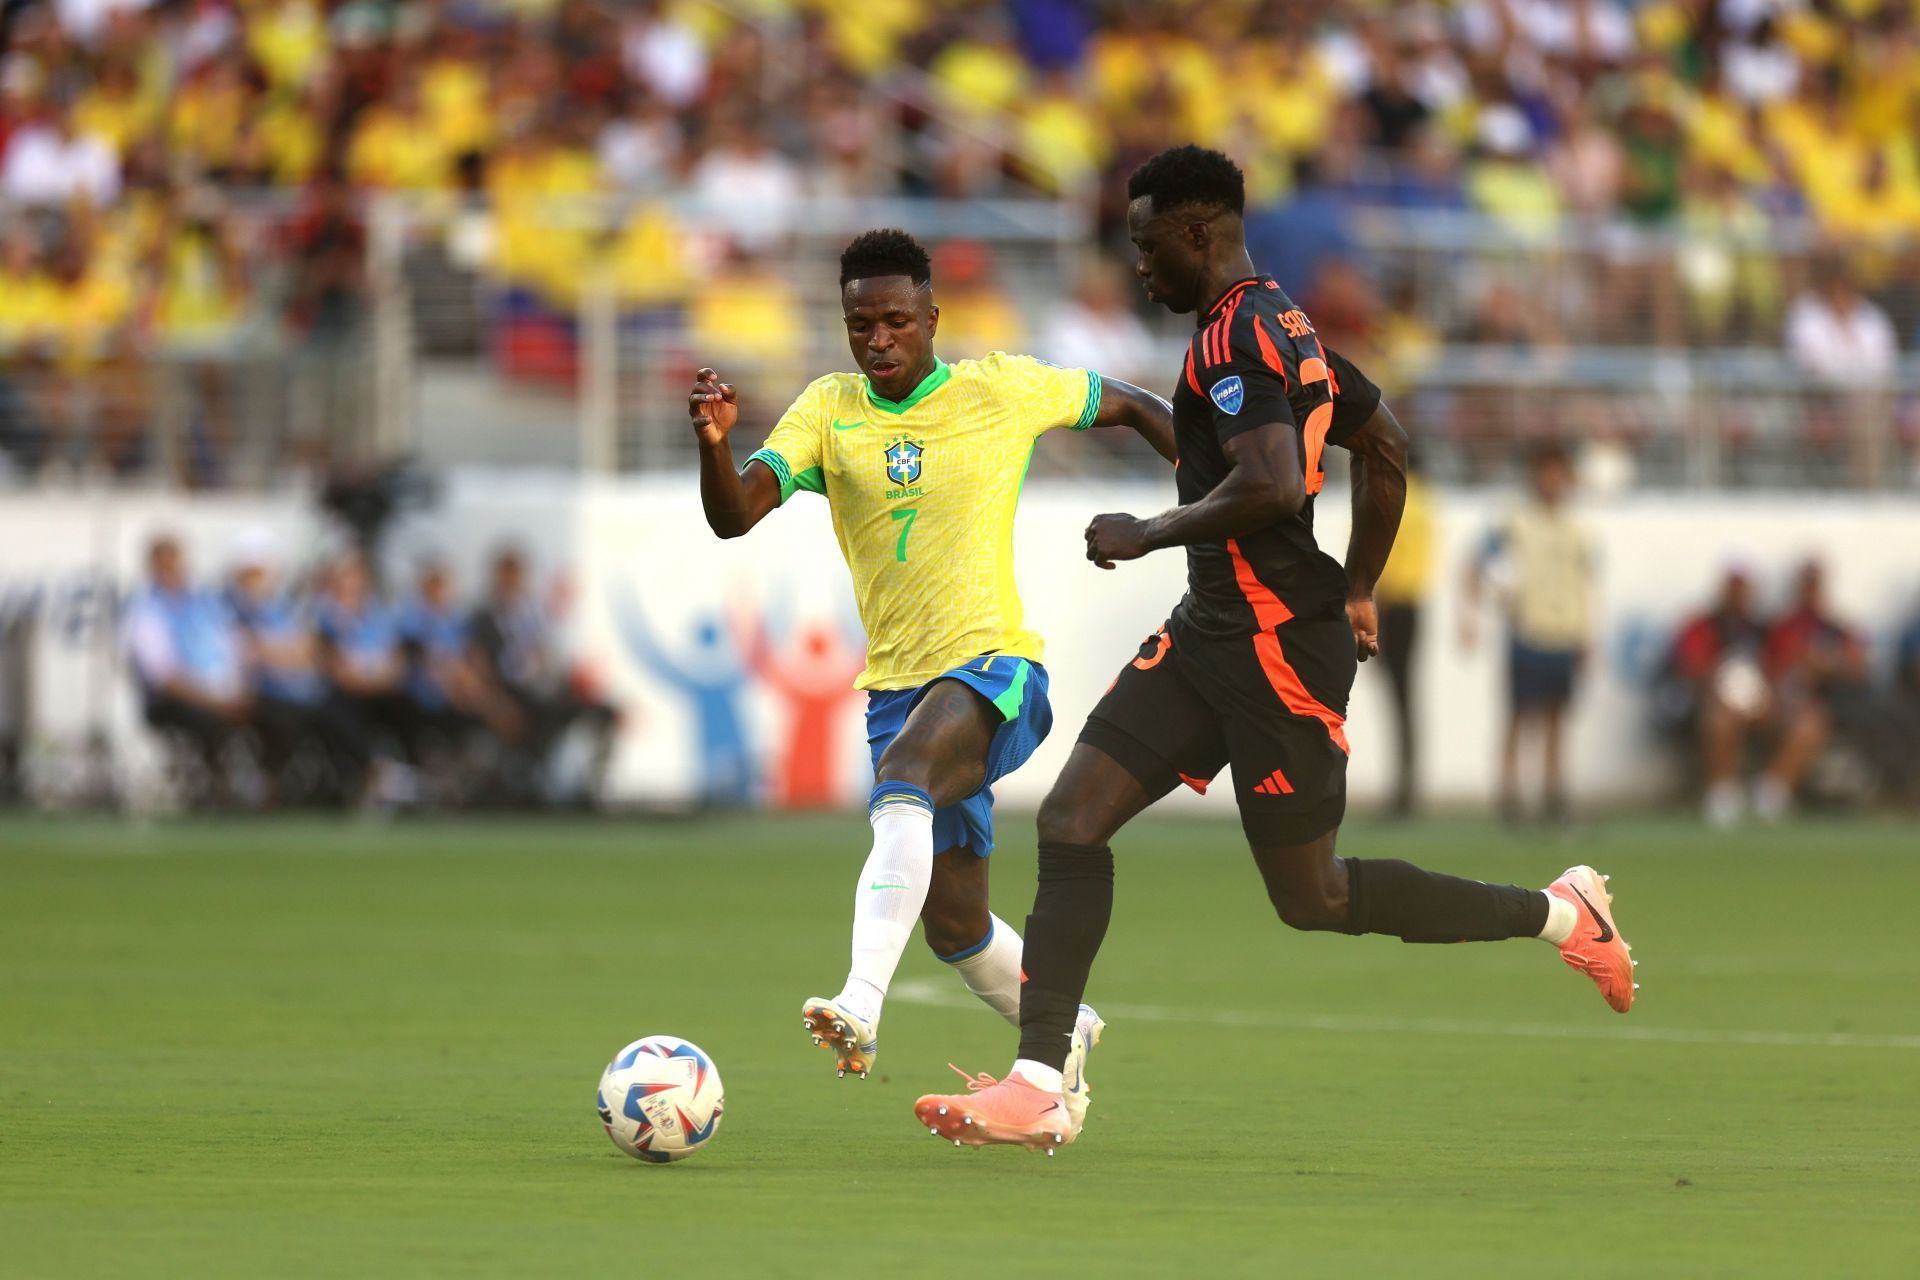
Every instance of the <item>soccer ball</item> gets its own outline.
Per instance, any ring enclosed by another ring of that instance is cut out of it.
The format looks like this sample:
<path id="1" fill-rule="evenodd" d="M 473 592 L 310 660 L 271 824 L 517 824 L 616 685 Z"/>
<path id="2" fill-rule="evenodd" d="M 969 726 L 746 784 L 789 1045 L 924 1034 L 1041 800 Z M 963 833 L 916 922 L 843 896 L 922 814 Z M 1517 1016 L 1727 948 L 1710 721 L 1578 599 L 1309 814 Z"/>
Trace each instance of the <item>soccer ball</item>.
<path id="1" fill-rule="evenodd" d="M 664 1163 L 686 1158 L 708 1142 L 718 1129 L 724 1102 L 722 1081 L 711 1059 L 693 1043 L 671 1036 L 648 1036 L 625 1046 L 606 1068 L 599 1085 L 596 1109 L 610 1139 L 621 1151 L 647 1162 Z"/>

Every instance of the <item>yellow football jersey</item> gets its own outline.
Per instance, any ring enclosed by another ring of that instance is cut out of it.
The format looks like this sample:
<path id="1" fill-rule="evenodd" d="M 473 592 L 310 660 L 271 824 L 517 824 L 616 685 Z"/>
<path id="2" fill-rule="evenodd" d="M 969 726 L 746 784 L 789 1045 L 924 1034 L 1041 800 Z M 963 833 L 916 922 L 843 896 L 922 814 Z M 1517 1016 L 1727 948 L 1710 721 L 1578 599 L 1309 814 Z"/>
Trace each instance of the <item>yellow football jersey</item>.
<path id="1" fill-rule="evenodd" d="M 1013 517 L 1036 438 L 1051 428 L 1085 429 L 1093 423 L 1101 398 L 1101 379 L 1092 370 L 1059 368 L 1029 357 L 996 352 L 978 360 L 942 363 L 902 402 L 875 396 L 863 374 L 834 373 L 814 381 L 790 406 L 754 458 L 769 466 L 779 480 L 782 504 L 800 488 L 826 496 L 868 639 L 867 667 L 854 683 L 861 689 L 913 688 L 989 651 L 1042 660 L 1042 639 L 1026 629 L 1013 568 Z"/>

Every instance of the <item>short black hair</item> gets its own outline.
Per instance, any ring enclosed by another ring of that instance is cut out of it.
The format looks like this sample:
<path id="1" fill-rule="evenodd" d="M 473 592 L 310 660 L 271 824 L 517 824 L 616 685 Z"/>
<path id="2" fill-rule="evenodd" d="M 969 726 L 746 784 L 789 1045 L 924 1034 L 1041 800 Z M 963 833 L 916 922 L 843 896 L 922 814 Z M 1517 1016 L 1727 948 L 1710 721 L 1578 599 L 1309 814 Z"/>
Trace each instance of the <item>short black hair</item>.
<path id="1" fill-rule="evenodd" d="M 867 231 L 854 239 L 842 253 L 840 261 L 840 282 L 843 287 L 853 280 L 900 275 L 909 277 L 915 285 L 925 285 L 931 280 L 931 262 L 928 252 L 909 234 L 895 227 Z"/>
<path id="2" fill-rule="evenodd" d="M 1229 211 L 1236 214 L 1244 213 L 1245 195 L 1244 177 L 1238 166 L 1224 153 L 1190 144 L 1161 151 L 1136 168 L 1128 179 L 1128 200 L 1149 198 L 1151 211 L 1157 214 L 1189 204 Z"/>

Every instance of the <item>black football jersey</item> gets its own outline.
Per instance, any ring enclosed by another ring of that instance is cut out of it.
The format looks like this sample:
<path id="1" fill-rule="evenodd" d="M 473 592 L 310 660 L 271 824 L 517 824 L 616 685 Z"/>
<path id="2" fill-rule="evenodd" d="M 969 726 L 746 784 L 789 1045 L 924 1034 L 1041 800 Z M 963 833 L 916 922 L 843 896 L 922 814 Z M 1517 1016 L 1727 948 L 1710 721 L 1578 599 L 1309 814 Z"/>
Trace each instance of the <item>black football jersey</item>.
<path id="1" fill-rule="evenodd" d="M 1310 321 L 1270 277 L 1260 276 L 1238 282 L 1206 312 L 1190 345 L 1172 404 L 1179 456 L 1176 475 L 1180 505 L 1194 503 L 1218 486 L 1232 469 L 1223 444 L 1238 434 L 1277 422 L 1296 432 L 1307 496 L 1299 513 L 1236 539 L 1188 547 L 1189 591 L 1176 612 L 1176 621 L 1203 634 L 1247 636 L 1275 623 L 1274 599 L 1290 614 L 1307 617 L 1343 603 L 1347 586 L 1342 565 L 1317 547 L 1312 528 L 1314 498 L 1324 484 L 1321 461 L 1326 445 L 1343 443 L 1372 416 L 1381 393 L 1355 366 L 1321 344 Z"/>

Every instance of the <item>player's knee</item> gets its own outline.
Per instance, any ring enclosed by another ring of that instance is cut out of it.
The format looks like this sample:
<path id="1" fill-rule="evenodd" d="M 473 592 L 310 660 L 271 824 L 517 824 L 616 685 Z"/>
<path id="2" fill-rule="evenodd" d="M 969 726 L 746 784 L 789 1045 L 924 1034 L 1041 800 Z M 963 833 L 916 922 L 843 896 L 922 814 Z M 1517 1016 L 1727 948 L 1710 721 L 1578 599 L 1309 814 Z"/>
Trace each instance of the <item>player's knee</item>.
<path id="1" fill-rule="evenodd" d="M 935 779 L 936 763 L 932 753 L 918 749 L 916 744 L 897 739 L 883 754 L 875 770 L 875 782 L 898 782 L 916 786 L 931 793 Z"/>
<path id="2" fill-rule="evenodd" d="M 1037 832 L 1040 843 L 1096 846 L 1106 843 L 1110 833 L 1100 829 L 1100 818 L 1056 785 L 1044 799 L 1037 815 Z"/>
<path id="3" fill-rule="evenodd" d="M 923 937 L 930 951 L 937 957 L 955 956 L 979 944 L 990 929 L 990 918 L 984 904 L 975 909 L 953 905 L 935 907 L 931 905 L 922 915 Z"/>
<path id="4" fill-rule="evenodd" d="M 1269 888 L 1270 900 L 1282 922 L 1293 929 L 1304 931 L 1344 931 L 1347 926 L 1347 903 L 1343 900 L 1336 901 L 1321 885 L 1290 885 Z"/>

